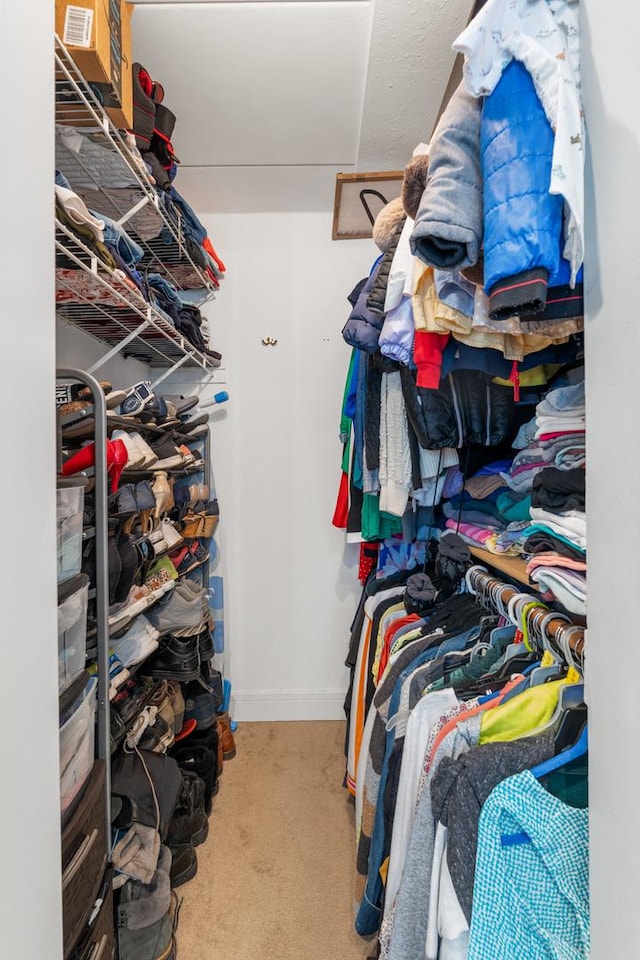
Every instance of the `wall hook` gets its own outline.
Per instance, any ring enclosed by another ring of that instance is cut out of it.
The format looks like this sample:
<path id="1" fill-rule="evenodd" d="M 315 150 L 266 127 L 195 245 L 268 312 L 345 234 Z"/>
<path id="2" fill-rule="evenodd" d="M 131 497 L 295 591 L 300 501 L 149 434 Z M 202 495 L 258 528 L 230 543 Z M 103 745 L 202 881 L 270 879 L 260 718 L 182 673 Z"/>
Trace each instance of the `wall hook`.
<path id="1" fill-rule="evenodd" d="M 275 346 L 278 344 L 278 340 L 273 338 L 273 337 L 268 336 L 270 337 L 263 338 L 261 342 L 265 346 Z"/>

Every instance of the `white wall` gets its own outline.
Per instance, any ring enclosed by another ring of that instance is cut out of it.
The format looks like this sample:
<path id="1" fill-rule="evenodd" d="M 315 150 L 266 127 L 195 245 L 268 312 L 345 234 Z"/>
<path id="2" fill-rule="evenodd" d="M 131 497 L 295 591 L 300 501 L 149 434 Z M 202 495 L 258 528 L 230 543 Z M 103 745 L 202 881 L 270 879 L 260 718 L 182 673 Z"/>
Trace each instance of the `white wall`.
<path id="1" fill-rule="evenodd" d="M 640 220 L 640 192 L 637 188 L 640 159 L 639 62 L 637 52 L 640 10 L 636 4 L 620 4 L 615 10 L 603 0 L 582 0 L 582 37 L 584 102 L 588 128 L 588 173 L 586 199 L 587 352 L 589 587 L 588 675 L 590 722 L 590 772 L 592 960 L 638 956 L 637 866 L 640 855 L 638 800 L 640 793 L 640 726 L 638 720 L 638 601 L 640 524 L 638 418 L 640 404 L 639 383 L 640 331 L 637 303 L 637 237 Z"/>
<path id="2" fill-rule="evenodd" d="M 87 370 L 104 355 L 110 348 L 76 327 L 56 317 L 56 354 L 58 367 L 72 367 Z M 98 380 L 110 380 L 116 389 L 125 389 L 141 379 L 150 379 L 149 366 L 133 358 L 123 358 L 118 354 L 93 373 Z"/>
<path id="3" fill-rule="evenodd" d="M 5 0 L 0 6 L 0 101 L 3 129 L 10 132 L 13 148 L 0 151 L 0 178 L 3 185 L 0 269 L 2 296 L 0 404 L 5 424 L 0 485 L 3 554 L 0 563 L 0 608 L 2 612 L 3 685 L 0 700 L 0 821 L 2 825 L 2 880 L 0 884 L 0 954 L 19 960 L 57 960 L 62 957 L 60 854 L 55 523 L 53 224 L 52 184 L 53 170 L 53 4 L 48 0 Z M 29 79 L 18 84 L 17 78 L 25 78 L 26 50 L 29 55 Z"/>
<path id="4" fill-rule="evenodd" d="M 225 356 L 231 401 L 212 423 L 213 460 L 222 517 L 220 531 L 225 589 L 226 671 L 233 683 L 236 718 L 245 720 L 340 718 L 346 683 L 343 662 L 358 595 L 356 546 L 345 557 L 344 534 L 330 526 L 340 473 L 339 414 L 349 353 L 340 333 L 350 307 L 345 298 L 357 281 L 368 272 L 376 251 L 371 241 L 331 241 L 331 216 L 325 213 L 203 216 L 203 221 L 228 267 L 228 276 L 216 301 L 207 308 L 214 344 Z M 276 347 L 263 347 L 261 339 L 269 336 L 279 339 Z"/>

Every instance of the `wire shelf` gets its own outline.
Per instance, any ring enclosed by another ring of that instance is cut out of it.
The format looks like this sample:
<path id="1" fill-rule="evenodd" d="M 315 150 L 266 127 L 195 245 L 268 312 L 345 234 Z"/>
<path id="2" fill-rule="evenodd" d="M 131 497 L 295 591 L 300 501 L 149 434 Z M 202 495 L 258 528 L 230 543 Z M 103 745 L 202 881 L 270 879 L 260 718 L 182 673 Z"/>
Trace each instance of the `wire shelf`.
<path id="1" fill-rule="evenodd" d="M 141 267 L 160 273 L 178 288 L 200 292 L 195 301 L 201 303 L 213 298 L 216 287 L 206 270 L 193 259 L 199 255 L 184 233 L 180 213 L 177 209 L 167 210 L 150 180 L 144 163 L 129 148 L 124 138 L 107 115 L 92 88 L 83 77 L 60 39 L 55 37 L 55 113 L 57 130 L 56 145 L 56 166 L 62 171 L 89 208 L 118 222 L 145 252 Z M 65 132 L 60 128 L 72 128 L 81 139 L 76 142 L 82 149 L 67 149 L 62 137 Z M 102 147 L 100 162 L 91 156 L 86 147 Z"/>
<path id="2" fill-rule="evenodd" d="M 211 361 L 185 338 L 162 313 L 144 299 L 133 283 L 119 273 L 115 273 L 99 260 L 96 254 L 60 222 L 56 220 L 56 313 L 61 318 L 111 346 L 125 357 L 133 357 L 154 366 L 174 368 L 180 366 L 199 367 L 208 373 L 214 369 Z"/>

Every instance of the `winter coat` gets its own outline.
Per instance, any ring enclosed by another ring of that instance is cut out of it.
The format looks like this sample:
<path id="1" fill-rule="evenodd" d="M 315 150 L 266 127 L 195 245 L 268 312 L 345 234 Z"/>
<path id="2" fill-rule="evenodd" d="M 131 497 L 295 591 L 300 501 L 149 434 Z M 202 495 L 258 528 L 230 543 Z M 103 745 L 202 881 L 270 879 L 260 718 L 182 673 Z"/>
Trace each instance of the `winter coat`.
<path id="1" fill-rule="evenodd" d="M 371 290 L 367 299 L 367 309 L 374 313 L 384 317 L 385 309 L 385 302 L 390 273 L 404 224 L 406 218 L 402 217 L 396 226 L 391 242 L 383 255 L 381 263 Z"/>
<path id="2" fill-rule="evenodd" d="M 373 313 L 367 308 L 367 299 L 375 281 L 382 259 L 380 257 L 374 266 L 371 274 L 362 288 L 356 302 L 342 331 L 343 338 L 347 344 L 368 353 L 372 353 L 377 350 L 380 333 L 385 318 Z"/>
<path id="3" fill-rule="evenodd" d="M 554 135 L 527 69 L 517 61 L 512 61 L 504 71 L 492 94 L 485 99 L 482 112 L 481 145 L 484 180 L 484 269 L 485 289 L 490 299 L 489 314 L 492 319 L 507 318 L 519 313 L 535 314 L 544 310 L 548 286 L 557 282 L 560 275 L 563 205 L 562 196 L 549 194 L 554 144 Z"/>
<path id="4" fill-rule="evenodd" d="M 397 306 L 386 314 L 379 342 L 380 350 L 383 355 L 406 365 L 411 364 L 415 329 L 411 298 L 405 296 Z"/>
<path id="5" fill-rule="evenodd" d="M 433 267 L 449 270 L 461 269 L 474 265 L 478 260 L 483 234 L 482 203 L 482 174 L 480 164 L 480 136 L 481 102 L 466 92 L 461 83 L 451 98 L 431 141 L 428 176 L 411 239 L 411 248 L 414 255 Z"/>
<path id="6" fill-rule="evenodd" d="M 440 449 L 448 447 L 460 447 L 470 443 L 486 446 L 498 446 L 511 437 L 514 429 L 515 408 L 512 388 L 496 385 L 489 376 L 477 371 L 459 371 L 450 374 L 437 390 L 417 387 L 414 373 L 404 366 L 401 371 L 403 393 L 409 421 L 413 427 L 420 445 L 426 449 Z"/>

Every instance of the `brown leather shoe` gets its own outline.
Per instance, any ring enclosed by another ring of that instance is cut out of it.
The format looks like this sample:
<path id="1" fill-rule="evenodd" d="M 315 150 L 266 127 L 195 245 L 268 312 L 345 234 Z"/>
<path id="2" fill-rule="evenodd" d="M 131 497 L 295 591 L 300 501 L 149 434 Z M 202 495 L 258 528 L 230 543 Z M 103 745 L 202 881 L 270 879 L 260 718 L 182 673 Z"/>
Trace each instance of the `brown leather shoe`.
<path id="1" fill-rule="evenodd" d="M 224 713 L 217 716 L 217 726 L 219 741 L 219 745 L 222 745 L 223 757 L 225 761 L 232 759 L 236 756 L 236 748 L 234 738 L 231 729 L 231 721 L 228 713 Z"/>

